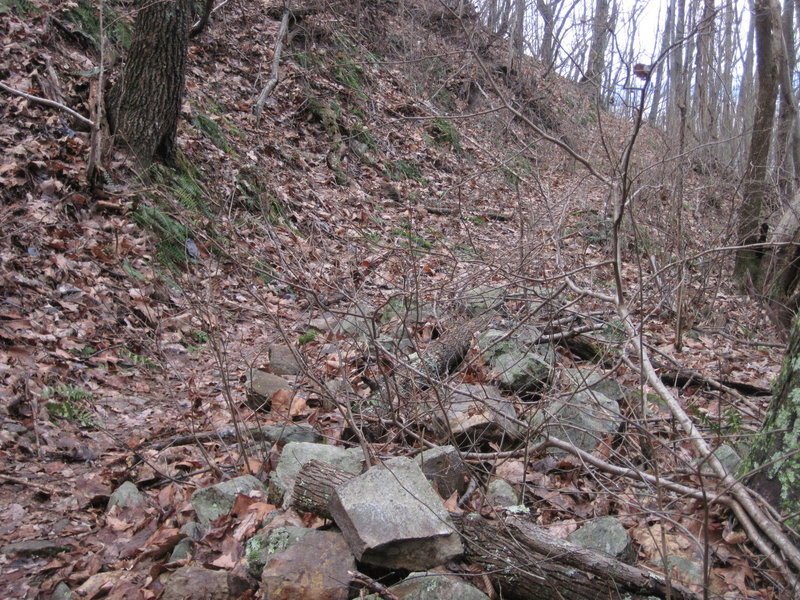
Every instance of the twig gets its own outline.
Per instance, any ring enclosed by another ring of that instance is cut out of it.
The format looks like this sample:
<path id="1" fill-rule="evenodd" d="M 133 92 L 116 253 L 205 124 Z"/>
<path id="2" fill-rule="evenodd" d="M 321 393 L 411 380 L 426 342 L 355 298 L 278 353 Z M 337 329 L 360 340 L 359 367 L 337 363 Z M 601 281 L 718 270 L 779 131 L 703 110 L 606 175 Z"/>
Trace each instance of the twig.
<path id="1" fill-rule="evenodd" d="M 11 94 L 20 96 L 34 102 L 61 110 L 72 116 L 90 127 L 94 127 L 94 122 L 77 112 L 61 103 L 24 92 L 8 86 L 0 81 L 0 89 L 1 89 Z"/>
<path id="2" fill-rule="evenodd" d="M 74 493 L 70 491 L 66 491 L 48 487 L 40 484 L 34 483 L 25 479 L 19 478 L 0 472 L 0 478 L 6 481 L 25 486 L 46 494 L 49 496 L 57 495 L 68 496 Z"/>
<path id="3" fill-rule="evenodd" d="M 258 98 L 254 109 L 254 113 L 258 122 L 265 102 L 267 98 L 273 91 L 279 81 L 279 66 L 284 42 L 288 29 L 291 11 L 285 9 L 282 16 L 281 25 L 277 37 L 273 56 L 271 77 L 265 85 Z"/>

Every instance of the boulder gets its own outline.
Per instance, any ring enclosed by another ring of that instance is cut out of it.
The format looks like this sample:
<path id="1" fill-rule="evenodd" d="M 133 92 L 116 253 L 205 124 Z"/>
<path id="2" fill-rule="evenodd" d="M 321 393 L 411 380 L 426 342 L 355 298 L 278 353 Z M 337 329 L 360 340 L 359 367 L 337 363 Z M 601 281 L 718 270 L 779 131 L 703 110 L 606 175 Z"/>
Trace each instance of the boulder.
<path id="1" fill-rule="evenodd" d="M 205 527 L 210 522 L 218 517 L 229 513 L 238 494 L 251 495 L 255 493 L 265 493 L 266 489 L 263 483 L 252 475 L 245 475 L 205 488 L 196 490 L 192 495 L 191 501 L 201 525 Z"/>
<path id="2" fill-rule="evenodd" d="M 447 512 L 417 463 L 408 458 L 394 458 L 337 487 L 331 499 L 329 509 L 358 561 L 386 568 L 417 570 L 427 569 L 444 563 L 461 554 L 463 550 L 460 539 Z"/>
<path id="3" fill-rule="evenodd" d="M 632 565 L 636 558 L 636 553 L 632 545 L 631 540 L 626 530 L 616 518 L 609 516 L 594 519 L 588 522 L 570 535 L 568 539 L 572 543 L 608 556 Z"/>
<path id="4" fill-rule="evenodd" d="M 347 600 L 351 577 L 349 573 L 355 571 L 356 565 L 347 543 L 339 532 L 332 531 L 310 530 L 285 550 L 274 554 L 268 560 L 262 572 L 261 597 L 265 600 Z"/>
<path id="5" fill-rule="evenodd" d="M 269 484 L 269 498 L 272 503 L 288 508 L 290 503 L 295 480 L 302 466 L 306 463 L 315 459 L 338 467 L 352 473 L 360 473 L 363 466 L 363 451 L 359 448 L 347 449 L 330 445 L 301 442 L 292 442 L 285 445 Z"/>

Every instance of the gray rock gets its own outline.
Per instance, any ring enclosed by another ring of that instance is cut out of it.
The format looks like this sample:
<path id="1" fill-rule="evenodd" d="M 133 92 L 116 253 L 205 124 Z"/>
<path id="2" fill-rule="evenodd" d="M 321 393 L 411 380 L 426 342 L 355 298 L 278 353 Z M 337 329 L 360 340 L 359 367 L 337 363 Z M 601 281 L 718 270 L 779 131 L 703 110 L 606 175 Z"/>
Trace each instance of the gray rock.
<path id="1" fill-rule="evenodd" d="M 457 449 L 453 446 L 448 445 L 429 449 L 419 454 L 416 459 L 425 475 L 432 483 L 434 487 L 442 498 L 447 499 L 455 492 L 462 494 L 466 491 L 469 472 Z"/>
<path id="2" fill-rule="evenodd" d="M 284 447 L 277 465 L 269 484 L 269 498 L 272 503 L 288 508 L 291 502 L 291 497 L 295 480 L 303 465 L 312 460 L 318 460 L 338 467 L 352 473 L 360 473 L 363 466 L 363 451 L 359 448 L 348 449 L 322 444 L 298 442 L 290 442 Z"/>
<path id="3" fill-rule="evenodd" d="M 332 531 L 311 530 L 284 551 L 272 555 L 263 569 L 261 591 L 263 600 L 347 600 L 351 577 L 349 573 L 355 571 L 355 561 L 346 542 L 340 533 Z"/>
<path id="4" fill-rule="evenodd" d="M 170 557 L 169 562 L 188 559 L 191 555 L 194 547 L 194 542 L 199 541 L 203 536 L 203 531 L 201 526 L 195 521 L 189 521 L 182 526 L 179 531 L 186 536 L 174 547 Z"/>
<path id="5" fill-rule="evenodd" d="M 488 502 L 493 506 L 506 507 L 518 504 L 517 497 L 517 493 L 513 487 L 509 483 L 502 479 L 496 479 L 488 483 L 486 495 Z"/>
<path id="6" fill-rule="evenodd" d="M 401 600 L 489 600 L 488 596 L 475 587 L 455 576 L 451 575 L 419 573 L 413 573 L 400 583 L 390 587 L 390 591 Z"/>
<path id="7" fill-rule="evenodd" d="M 135 484 L 129 481 L 125 481 L 110 495 L 107 507 L 107 510 L 114 506 L 120 506 L 120 508 L 125 508 L 131 506 L 138 506 L 143 505 L 146 501 L 146 496 L 140 492 Z"/>
<path id="8" fill-rule="evenodd" d="M 470 315 L 477 316 L 489 312 L 501 312 L 503 309 L 503 300 L 506 294 L 506 287 L 479 286 L 481 287 L 466 291 L 459 296 L 459 300 L 463 303 L 465 308 Z"/>
<path id="9" fill-rule="evenodd" d="M 255 535 L 247 541 L 245 555 L 249 572 L 253 577 L 260 579 L 265 565 L 272 555 L 283 552 L 313 529 L 291 526 L 277 528 L 267 533 Z"/>
<path id="10" fill-rule="evenodd" d="M 463 547 L 447 512 L 417 463 L 408 458 L 394 458 L 337 487 L 330 502 L 329 510 L 357 559 L 366 563 L 384 567 L 417 570 L 435 567 L 463 553 Z"/>
<path id="11" fill-rule="evenodd" d="M 60 582 L 56 587 L 53 592 L 51 596 L 51 600 L 72 600 L 73 596 L 72 592 L 66 583 Z"/>
<path id="12" fill-rule="evenodd" d="M 594 519 L 588 522 L 570 535 L 568 539 L 572 543 L 616 559 L 626 563 L 631 564 L 635 561 L 636 555 L 627 532 L 616 518 L 609 516 Z"/>
<path id="13" fill-rule="evenodd" d="M 610 399 L 618 402 L 626 397 L 625 389 L 615 380 L 609 376 L 599 372 L 595 369 L 570 368 L 566 368 L 561 371 L 562 381 L 566 384 L 568 388 L 574 391 L 581 391 L 588 388 L 604 395 Z"/>
<path id="14" fill-rule="evenodd" d="M 496 375 L 500 388 L 511 393 L 526 395 L 537 393 L 548 384 L 552 376 L 556 360 L 555 350 L 548 344 L 534 344 L 540 335 L 536 328 L 528 326 L 510 332 L 493 329 L 487 331 L 478 338 L 478 345 L 482 352 L 482 357 Z"/>
<path id="15" fill-rule="evenodd" d="M 247 581 L 231 572 L 210 570 L 197 566 L 184 566 L 171 573 L 162 575 L 164 590 L 160 600 L 233 600 L 243 594 L 249 587 Z"/>
<path id="16" fill-rule="evenodd" d="M 196 490 L 192 495 L 191 501 L 201 525 L 205 527 L 212 521 L 221 515 L 228 514 L 231 509 L 238 494 L 249 495 L 253 492 L 267 492 L 264 484 L 252 475 L 245 475 L 205 488 Z"/>
<path id="17" fill-rule="evenodd" d="M 622 421 L 618 403 L 599 393 L 585 391 L 577 393 L 566 399 L 555 400 L 547 403 L 533 414 L 530 420 L 532 430 L 546 429 L 548 434 L 572 444 L 580 449 L 591 453 L 611 434 L 617 433 Z M 547 452 L 555 456 L 565 456 L 566 452 L 560 449 L 550 448 Z"/>
<path id="18" fill-rule="evenodd" d="M 276 375 L 283 375 L 296 376 L 303 372 L 303 365 L 290 347 L 285 345 L 271 345 L 269 348 L 269 356 L 270 370 Z"/>
<path id="19" fill-rule="evenodd" d="M 249 374 L 249 383 L 248 388 L 250 392 L 265 400 L 270 400 L 275 393 L 282 389 L 286 389 L 290 390 L 293 388 L 292 384 L 283 378 L 265 371 L 256 369 L 252 369 Z"/>
<path id="20" fill-rule="evenodd" d="M 498 389 L 493 386 L 462 384 L 456 387 L 453 392 L 448 392 L 438 401 L 428 401 L 428 413 L 432 419 L 434 428 L 443 436 L 456 435 L 469 444 L 474 444 L 487 438 L 496 438 L 508 437 L 516 440 L 522 432 L 519 424 L 515 422 L 516 414 L 512 401 L 503 397 Z"/>
<path id="21" fill-rule="evenodd" d="M 673 579 L 687 585 L 703 585 L 704 578 L 702 561 L 694 561 L 679 555 L 669 555 L 667 562 L 671 570 L 671 575 Z M 657 557 L 652 562 L 663 569 L 663 561 L 661 557 Z"/>

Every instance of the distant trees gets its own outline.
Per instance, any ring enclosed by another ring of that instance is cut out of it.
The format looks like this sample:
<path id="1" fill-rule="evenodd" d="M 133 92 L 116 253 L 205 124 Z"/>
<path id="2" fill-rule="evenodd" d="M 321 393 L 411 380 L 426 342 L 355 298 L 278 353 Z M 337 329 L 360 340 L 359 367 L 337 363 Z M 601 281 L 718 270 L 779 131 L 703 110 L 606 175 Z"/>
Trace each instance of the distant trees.
<path id="1" fill-rule="evenodd" d="M 187 52 L 192 10 L 192 0 L 140 0 L 134 26 L 134 35 L 121 77 L 112 89 L 109 96 L 109 120 L 117 145 L 126 149 L 133 155 L 141 167 L 146 167 L 156 159 L 172 165 L 175 159 L 177 125 L 184 85 Z"/>

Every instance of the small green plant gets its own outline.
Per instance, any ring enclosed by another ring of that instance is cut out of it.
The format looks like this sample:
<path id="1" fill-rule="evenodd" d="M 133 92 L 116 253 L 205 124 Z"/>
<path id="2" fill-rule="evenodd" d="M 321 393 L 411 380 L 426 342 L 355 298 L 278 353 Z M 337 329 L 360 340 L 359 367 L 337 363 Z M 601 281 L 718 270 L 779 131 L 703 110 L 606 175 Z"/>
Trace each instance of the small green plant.
<path id="1" fill-rule="evenodd" d="M 298 345 L 302 346 L 315 341 L 319 333 L 316 329 L 312 328 L 298 337 Z"/>
<path id="2" fill-rule="evenodd" d="M 398 228 L 394 228 L 391 233 L 405 238 L 418 248 L 429 249 L 433 248 L 434 244 L 416 233 L 407 229 Z"/>
<path id="3" fill-rule="evenodd" d="M 92 400 L 92 395 L 81 387 L 71 384 L 64 384 L 53 387 L 49 386 L 42 391 L 42 398 L 47 400 L 45 406 L 51 419 L 62 419 L 74 422 L 83 427 L 93 426 L 97 423 L 94 416 L 84 405 Z"/>
<path id="4" fill-rule="evenodd" d="M 153 367 L 159 367 L 158 363 L 146 357 L 127 349 L 121 349 L 118 354 L 125 359 L 129 364 L 135 367 L 144 367 L 148 368 Z"/>
<path id="5" fill-rule="evenodd" d="M 99 351 L 92 346 L 86 346 L 83 348 L 74 348 L 70 349 L 71 353 L 77 356 L 84 357 L 89 357 L 97 353 Z"/>
<path id="6" fill-rule="evenodd" d="M 39 12 L 39 9 L 28 0 L 0 0 L 0 14 L 11 13 L 21 17 L 26 17 L 32 14 Z"/>
<path id="7" fill-rule="evenodd" d="M 115 2 L 106 2 L 104 10 L 104 24 L 105 32 L 101 32 L 99 14 L 97 3 L 90 0 L 78 0 L 69 4 L 64 17 L 76 26 L 80 34 L 84 37 L 99 51 L 101 35 L 105 34 L 107 40 L 119 51 L 128 49 L 132 40 L 130 23 L 114 7 Z"/>
<path id="8" fill-rule="evenodd" d="M 193 125 L 217 147 L 227 153 L 231 153 L 231 148 L 227 140 L 225 133 L 222 128 L 215 120 L 208 116 L 199 112 L 193 119 Z"/>
<path id="9" fill-rule="evenodd" d="M 190 259 L 186 247 L 186 242 L 192 235 L 188 228 L 171 216 L 166 213 L 158 206 L 145 204 L 141 204 L 133 216 L 133 220 L 140 226 L 156 235 L 157 239 L 156 250 L 156 256 L 160 263 L 170 270 L 180 270 L 186 268 Z"/>
<path id="10" fill-rule="evenodd" d="M 428 128 L 428 132 L 436 143 L 441 146 L 447 146 L 456 151 L 460 151 L 460 135 L 450 120 L 440 117 L 432 120 Z"/>
<path id="11" fill-rule="evenodd" d="M 387 173 L 391 179 L 396 181 L 408 179 L 422 183 L 426 183 L 417 165 L 401 159 L 396 161 L 391 162 L 386 166 Z"/>

